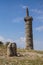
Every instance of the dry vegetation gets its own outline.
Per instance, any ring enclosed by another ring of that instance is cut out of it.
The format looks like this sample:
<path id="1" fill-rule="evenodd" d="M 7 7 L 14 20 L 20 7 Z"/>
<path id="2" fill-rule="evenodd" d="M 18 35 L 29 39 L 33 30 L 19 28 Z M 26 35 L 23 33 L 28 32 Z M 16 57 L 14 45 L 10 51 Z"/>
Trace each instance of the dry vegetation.
<path id="1" fill-rule="evenodd" d="M 16 57 L 17 56 L 11 57 L 7 57 L 7 52 L 6 54 L 7 50 L 6 49 L 7 47 L 2 45 L 1 47 L 0 45 L 0 65 L 43 65 L 43 51 L 38 51 L 30 50 L 28 51 L 24 49 L 17 49 L 17 53 L 19 54 L 19 58 L 18 56 Z"/>

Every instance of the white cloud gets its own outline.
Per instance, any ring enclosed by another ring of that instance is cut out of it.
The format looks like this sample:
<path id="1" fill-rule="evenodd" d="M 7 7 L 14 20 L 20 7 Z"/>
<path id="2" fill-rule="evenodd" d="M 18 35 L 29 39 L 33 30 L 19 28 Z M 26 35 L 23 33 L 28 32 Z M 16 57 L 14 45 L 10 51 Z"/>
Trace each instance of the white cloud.
<path id="1" fill-rule="evenodd" d="M 31 9 L 30 11 L 40 14 L 43 14 L 43 10 L 35 9 Z"/>
<path id="2" fill-rule="evenodd" d="M 31 12 L 33 12 L 34 16 L 33 20 L 36 21 L 37 19 L 37 22 L 43 22 L 43 10 L 39 9 L 30 9 Z"/>
<path id="3" fill-rule="evenodd" d="M 11 39 L 7 39 L 6 42 L 13 42 L 15 41 Z"/>
<path id="4" fill-rule="evenodd" d="M 5 41 L 4 37 L 0 36 L 0 41 L 4 41 L 3 42 Z"/>
<path id="5" fill-rule="evenodd" d="M 20 37 L 20 42 L 24 42 L 23 43 L 25 42 L 25 37 Z"/>
<path id="6" fill-rule="evenodd" d="M 26 5 L 21 5 L 22 8 L 25 9 L 29 6 Z"/>
<path id="7" fill-rule="evenodd" d="M 37 16 L 37 18 L 36 16 L 34 20 L 37 20 L 37 22 L 40 21 L 38 22 L 43 22 L 43 16 Z"/>
<path id="8" fill-rule="evenodd" d="M 18 48 L 25 48 L 25 37 L 21 37 L 16 40 L 16 41 Z"/>
<path id="9" fill-rule="evenodd" d="M 22 44 L 23 43 L 25 43 L 25 37 L 21 37 L 17 39 L 16 42 L 18 42 Z"/>
<path id="10" fill-rule="evenodd" d="M 26 9 L 28 7 L 26 6 L 22 6 L 23 9 Z"/>
<path id="11" fill-rule="evenodd" d="M 20 45 L 24 43 L 25 43 L 25 37 L 21 37 L 15 40 L 9 39 L 7 39 L 2 36 L 0 36 L 0 41 L 5 42 L 3 43 L 10 42 L 16 42 L 20 44 Z"/>
<path id="12" fill-rule="evenodd" d="M 11 39 L 7 39 L 2 36 L 0 36 L 0 41 L 5 42 L 3 43 L 8 42 L 13 42 L 15 41 Z"/>
<path id="13" fill-rule="evenodd" d="M 34 40 L 33 44 L 34 42 L 34 49 L 37 50 L 43 50 L 43 40 L 42 40 L 36 39 L 38 40 Z"/>
<path id="14" fill-rule="evenodd" d="M 43 26 L 39 26 L 41 27 L 37 27 L 36 30 L 37 31 L 43 31 Z"/>
<path id="15" fill-rule="evenodd" d="M 14 24 L 15 23 L 20 22 L 24 19 L 21 17 L 20 17 L 13 19 Z"/>

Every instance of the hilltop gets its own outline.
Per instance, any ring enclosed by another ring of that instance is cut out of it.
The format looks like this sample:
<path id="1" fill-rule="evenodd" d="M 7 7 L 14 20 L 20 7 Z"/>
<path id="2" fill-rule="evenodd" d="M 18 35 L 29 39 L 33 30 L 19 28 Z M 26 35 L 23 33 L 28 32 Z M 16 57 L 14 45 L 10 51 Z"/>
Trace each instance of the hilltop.
<path id="1" fill-rule="evenodd" d="M 30 50 L 21 49 L 17 49 L 17 52 L 18 56 L 10 57 L 7 56 L 7 47 L 2 45 L 1 47 L 0 45 L 0 65 L 43 65 L 43 51 Z"/>

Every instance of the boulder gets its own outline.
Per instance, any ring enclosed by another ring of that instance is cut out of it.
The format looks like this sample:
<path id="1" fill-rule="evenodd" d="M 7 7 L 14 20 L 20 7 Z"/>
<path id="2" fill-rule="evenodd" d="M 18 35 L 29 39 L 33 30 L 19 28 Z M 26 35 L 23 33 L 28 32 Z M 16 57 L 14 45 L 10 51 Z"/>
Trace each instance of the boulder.
<path id="1" fill-rule="evenodd" d="M 17 56 L 17 48 L 16 43 L 9 43 L 9 45 L 7 47 L 7 56 Z"/>
<path id="2" fill-rule="evenodd" d="M 12 44 L 12 48 L 14 56 L 18 55 L 17 54 L 17 46 L 15 42 L 13 43 Z"/>

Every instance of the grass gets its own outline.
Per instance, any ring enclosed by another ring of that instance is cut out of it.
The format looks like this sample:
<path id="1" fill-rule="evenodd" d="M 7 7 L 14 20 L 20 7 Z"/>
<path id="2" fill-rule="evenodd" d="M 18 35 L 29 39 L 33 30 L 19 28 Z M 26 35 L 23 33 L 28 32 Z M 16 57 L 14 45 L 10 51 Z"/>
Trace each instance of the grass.
<path id="1" fill-rule="evenodd" d="M 43 51 L 35 50 L 31 50 L 19 49 L 20 48 L 16 49 L 21 52 L 27 52 L 25 51 L 30 52 L 37 52 L 35 53 L 43 54 Z"/>
<path id="2" fill-rule="evenodd" d="M 42 61 L 38 59 L 34 60 L 24 59 L 20 60 L 20 58 L 18 61 L 18 58 L 11 58 L 14 60 L 2 59 L 0 61 L 0 65 L 6 65 L 4 64 L 9 65 L 43 65 L 43 61 Z"/>
<path id="3" fill-rule="evenodd" d="M 7 47 L 5 46 L 0 46 L 0 65 L 43 65 L 43 56 L 40 57 L 36 55 L 32 55 L 31 57 L 31 54 L 29 56 L 28 54 L 23 56 L 17 57 L 16 56 L 12 57 L 7 57 Z M 17 53 L 18 52 L 22 54 L 24 54 L 28 52 L 29 53 L 32 53 L 43 54 L 43 51 L 30 50 L 21 49 L 17 49 Z"/>

